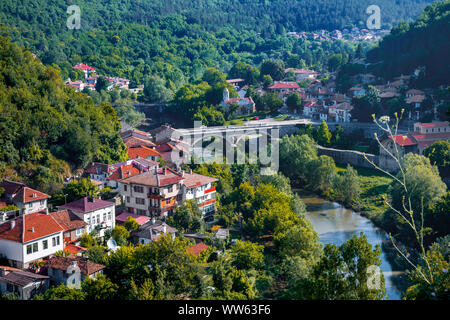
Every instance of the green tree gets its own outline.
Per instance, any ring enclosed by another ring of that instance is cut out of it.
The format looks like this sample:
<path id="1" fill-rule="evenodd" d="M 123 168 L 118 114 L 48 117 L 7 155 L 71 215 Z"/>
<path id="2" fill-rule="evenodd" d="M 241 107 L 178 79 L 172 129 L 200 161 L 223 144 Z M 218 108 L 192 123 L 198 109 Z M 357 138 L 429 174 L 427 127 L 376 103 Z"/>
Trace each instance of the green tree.
<path id="1" fill-rule="evenodd" d="M 438 141 L 424 149 L 423 155 L 430 159 L 430 163 L 437 166 L 442 177 L 446 177 L 450 176 L 450 141 Z"/>
<path id="2" fill-rule="evenodd" d="M 126 245 L 127 243 L 127 239 L 129 238 L 130 234 L 128 230 L 123 226 L 116 226 L 113 230 L 111 235 L 112 237 L 116 242 L 119 246 Z"/>
<path id="3" fill-rule="evenodd" d="M 82 290 L 85 295 L 85 300 L 114 300 L 118 298 L 117 293 L 118 285 L 111 282 L 107 277 L 103 275 L 99 275 L 96 279 L 89 278 L 89 277 L 84 280 L 82 284 Z"/>
<path id="4" fill-rule="evenodd" d="M 383 273 L 378 269 L 381 264 L 381 249 L 379 245 L 375 246 L 375 250 L 372 250 L 372 245 L 368 243 L 365 235 L 362 232 L 359 238 L 355 235 L 349 240 L 339 247 L 333 244 L 327 244 L 324 249 L 324 254 L 320 261 L 314 266 L 310 279 L 304 281 L 299 287 L 300 289 L 297 293 L 301 299 L 340 300 L 380 300 L 385 298 L 385 289 Z"/>
<path id="5" fill-rule="evenodd" d="M 245 241 L 237 240 L 231 247 L 231 255 L 232 263 L 236 268 L 245 270 L 254 269 L 258 269 L 262 268 L 264 259 L 263 251 L 265 247 L 249 241 Z"/>
<path id="6" fill-rule="evenodd" d="M 170 101 L 173 97 L 173 93 L 171 89 L 166 87 L 166 84 L 164 80 L 157 76 L 149 76 L 145 83 L 143 93 L 147 101 L 154 103 L 160 103 Z"/>
<path id="7" fill-rule="evenodd" d="M 43 294 L 34 296 L 34 300 L 83 300 L 85 299 L 85 295 L 81 290 L 77 289 L 72 289 L 63 284 L 59 285 L 59 286 L 50 288 L 46 291 Z"/>
<path id="8" fill-rule="evenodd" d="M 226 80 L 226 75 L 218 70 L 214 68 L 210 67 L 211 68 L 206 68 L 206 69 L 202 77 L 202 80 L 206 82 L 211 86 L 213 86 L 220 82 L 222 82 Z"/>
<path id="9" fill-rule="evenodd" d="M 286 100 L 286 104 L 291 111 L 296 110 L 298 110 L 301 106 L 302 103 L 301 98 L 298 92 L 294 92 L 294 93 L 289 94 Z M 299 113 L 301 113 L 301 110 L 299 110 Z"/>
<path id="10" fill-rule="evenodd" d="M 96 91 L 99 92 L 100 92 L 107 89 L 107 88 L 110 84 L 110 82 L 105 78 L 101 76 L 99 77 L 98 78 L 95 87 Z"/>
<path id="11" fill-rule="evenodd" d="M 278 81 L 282 80 L 283 79 L 285 74 L 284 72 L 285 66 L 283 61 L 281 60 L 264 60 L 259 68 L 261 76 L 268 75 L 270 75 L 273 80 Z"/>
<path id="12" fill-rule="evenodd" d="M 349 165 L 347 167 L 343 174 L 336 176 L 336 179 L 334 183 L 334 190 L 337 195 L 338 199 L 343 202 L 350 205 L 354 201 L 358 199 L 361 193 L 360 181 L 356 170 Z"/>
<path id="13" fill-rule="evenodd" d="M 266 110 L 270 110 L 273 113 L 277 112 L 283 105 L 283 101 L 281 98 L 280 99 L 276 93 L 265 93 L 262 95 L 262 99 Z"/>
<path id="14" fill-rule="evenodd" d="M 322 121 L 319 127 L 318 127 L 316 135 L 317 141 L 320 144 L 318 145 L 324 146 L 326 147 L 330 145 L 332 135 L 328 128 L 328 127 L 325 121 Z"/>
<path id="15" fill-rule="evenodd" d="M 139 229 L 139 225 L 135 219 L 133 217 L 129 216 L 126 220 L 123 225 L 130 233 L 133 232 L 137 231 Z"/>

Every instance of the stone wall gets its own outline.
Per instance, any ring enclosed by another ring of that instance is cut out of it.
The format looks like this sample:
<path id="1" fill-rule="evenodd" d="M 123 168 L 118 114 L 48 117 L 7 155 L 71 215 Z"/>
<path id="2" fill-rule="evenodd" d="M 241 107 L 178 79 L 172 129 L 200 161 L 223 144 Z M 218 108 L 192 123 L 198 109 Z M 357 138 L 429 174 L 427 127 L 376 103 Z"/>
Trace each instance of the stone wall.
<path id="1" fill-rule="evenodd" d="M 351 150 L 342 150 L 330 148 L 326 148 L 318 145 L 318 155 L 326 155 L 332 157 L 337 164 L 349 164 L 354 167 L 370 168 L 373 169 L 373 165 L 368 162 L 364 157 L 362 152 Z M 367 158 L 373 162 L 378 165 L 378 156 L 371 154 L 366 154 Z"/>

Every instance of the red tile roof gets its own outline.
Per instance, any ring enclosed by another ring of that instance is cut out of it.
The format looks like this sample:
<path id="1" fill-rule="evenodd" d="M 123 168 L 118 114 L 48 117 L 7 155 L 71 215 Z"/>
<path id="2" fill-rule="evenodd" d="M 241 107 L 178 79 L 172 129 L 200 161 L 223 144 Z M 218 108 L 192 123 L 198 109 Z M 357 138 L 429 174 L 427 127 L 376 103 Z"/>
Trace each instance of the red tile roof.
<path id="1" fill-rule="evenodd" d="M 411 139 L 408 135 L 397 135 L 395 136 L 389 136 L 389 138 L 395 141 L 398 145 L 403 146 L 407 146 L 416 145 L 417 143 Z"/>
<path id="2" fill-rule="evenodd" d="M 206 185 L 206 184 L 218 181 L 218 179 L 194 173 L 190 174 L 189 173 L 185 173 L 183 183 L 189 188 L 193 188 L 202 185 Z"/>
<path id="3" fill-rule="evenodd" d="M 447 121 L 443 121 L 445 122 L 440 122 L 424 123 L 419 123 L 421 126 L 427 128 L 436 127 L 449 126 L 449 122 Z"/>
<path id="4" fill-rule="evenodd" d="M 107 180 L 119 181 L 120 180 L 129 177 L 137 175 L 141 173 L 141 170 L 140 170 L 133 165 L 131 164 L 129 165 L 125 165 L 121 167 L 112 173 L 111 175 L 107 177 Z"/>
<path id="5" fill-rule="evenodd" d="M 3 239 L 17 242 L 24 243 L 40 238 L 61 232 L 64 230 L 62 226 L 58 224 L 52 216 L 43 212 L 37 212 L 24 215 L 0 225 L 0 239 Z M 12 223 L 16 224 L 11 230 Z"/>
<path id="6" fill-rule="evenodd" d="M 28 187 L 23 187 L 19 192 L 13 199 L 15 201 L 19 201 L 23 203 L 26 203 L 45 199 L 50 198 L 50 196 L 46 194 Z"/>
<path id="7" fill-rule="evenodd" d="M 75 201 L 58 207 L 61 209 L 66 209 L 71 210 L 78 213 L 84 213 L 116 205 L 112 202 L 106 201 L 101 199 L 90 197 L 85 197 Z"/>
<path id="8" fill-rule="evenodd" d="M 67 257 L 59 257 L 55 256 L 48 259 L 47 264 L 46 263 L 47 268 L 57 269 L 66 271 L 75 261 L 80 270 L 81 274 L 90 275 L 101 270 L 105 268 L 104 265 L 93 263 L 86 258 L 72 255 Z"/>
<path id="9" fill-rule="evenodd" d="M 278 82 L 268 87 L 268 89 L 296 89 L 300 88 L 298 84 L 295 82 L 283 82 L 285 83 Z"/>
<path id="10" fill-rule="evenodd" d="M 188 248 L 187 251 L 195 256 L 197 256 L 202 252 L 209 249 L 209 246 L 203 243 L 199 243 L 195 245 Z"/>
<path id="11" fill-rule="evenodd" d="M 87 65 L 82 63 L 79 63 L 74 66 L 73 67 L 74 69 L 87 70 L 95 70 L 95 69 Z"/>
<path id="12" fill-rule="evenodd" d="M 87 251 L 87 248 L 86 248 L 69 243 L 65 246 L 64 251 L 68 251 L 70 254 L 74 254 L 75 255 L 81 252 L 83 252 Z"/>
<path id="13" fill-rule="evenodd" d="M 87 225 L 87 223 L 73 213 L 68 211 L 69 210 L 66 209 L 51 213 L 50 214 L 54 219 L 57 223 L 63 227 L 64 231 L 68 231 L 80 228 Z"/>
<path id="14" fill-rule="evenodd" d="M 138 157 L 142 158 L 146 158 L 150 156 L 161 156 L 161 155 L 158 151 L 144 146 L 139 146 L 141 147 L 133 147 L 128 149 L 128 155 L 130 159 L 133 159 Z"/>
<path id="15" fill-rule="evenodd" d="M 123 140 L 125 144 L 128 148 L 135 147 L 144 146 L 148 147 L 152 147 L 156 146 L 153 142 L 147 139 L 143 139 L 138 137 L 132 136 L 128 136 L 130 137 L 123 138 Z"/>
<path id="16" fill-rule="evenodd" d="M 136 184 L 156 187 L 157 186 L 164 186 L 174 184 L 184 179 L 181 175 L 182 174 L 166 167 L 158 168 L 157 173 L 155 173 L 156 169 L 151 169 L 148 171 L 141 174 L 123 179 L 120 183 L 127 183 L 127 184 L 131 183 Z"/>

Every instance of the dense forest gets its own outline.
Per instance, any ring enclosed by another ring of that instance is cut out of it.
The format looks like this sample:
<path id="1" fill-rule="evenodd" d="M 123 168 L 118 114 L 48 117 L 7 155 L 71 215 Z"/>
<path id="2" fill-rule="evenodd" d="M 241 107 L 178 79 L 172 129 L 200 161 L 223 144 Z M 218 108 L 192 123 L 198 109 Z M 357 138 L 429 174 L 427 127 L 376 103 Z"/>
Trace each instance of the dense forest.
<path id="1" fill-rule="evenodd" d="M 391 78 L 403 74 L 411 74 L 416 68 L 421 67 L 421 71 L 419 84 L 425 87 L 429 87 L 448 84 L 448 75 L 450 71 L 450 66 L 446 59 L 450 54 L 450 1 L 448 1 L 434 3 L 426 8 L 417 20 L 409 24 L 404 21 L 393 28 L 391 34 L 383 38 L 379 46 L 368 52 L 368 59 L 372 62 L 383 62 L 376 65 L 374 69 L 380 75 L 387 78 Z"/>
<path id="2" fill-rule="evenodd" d="M 55 191 L 62 186 L 62 178 L 69 175 L 71 170 L 83 167 L 93 159 L 105 162 L 117 162 L 127 158 L 126 148 L 119 134 L 120 125 L 116 111 L 108 104 L 95 105 L 92 99 L 81 93 L 77 93 L 71 88 L 65 86 L 58 71 L 54 67 L 44 65 L 29 52 L 13 43 L 9 39 L 0 36 L 0 178 L 6 177 L 26 180 L 32 186 L 47 192 Z"/>
<path id="3" fill-rule="evenodd" d="M 180 0 L 162 1 L 76 1 L 81 9 L 80 29 L 69 30 L 66 25 L 69 14 L 66 7 L 71 4 L 61 0 L 47 1 L 26 0 L 19 3 L 9 0 L 0 2 L 0 21 L 10 28 L 7 35 L 36 54 L 46 64 L 53 65 L 61 70 L 63 78 L 76 79 L 81 76 L 70 68 L 74 63 L 83 62 L 94 66 L 100 74 L 125 77 L 131 80 L 132 86 L 144 83 L 147 75 L 156 74 L 162 77 L 173 90 L 191 79 L 198 79 L 206 67 L 215 67 L 226 73 L 237 60 L 257 66 L 265 58 L 279 58 L 290 52 L 300 54 L 309 65 L 312 61 L 320 67 L 326 58 L 323 52 L 341 53 L 343 44 L 326 44 L 322 46 L 304 41 L 297 41 L 286 36 L 286 31 L 296 31 L 341 28 L 354 25 L 363 27 L 368 16 L 365 11 L 369 4 L 378 4 L 381 8 L 383 27 L 389 27 L 403 19 L 408 20 L 416 16 L 431 0 L 373 1 L 364 0 L 340 1 L 259 1 L 255 0 L 239 1 L 220 1 L 214 0 L 192 1 Z"/>

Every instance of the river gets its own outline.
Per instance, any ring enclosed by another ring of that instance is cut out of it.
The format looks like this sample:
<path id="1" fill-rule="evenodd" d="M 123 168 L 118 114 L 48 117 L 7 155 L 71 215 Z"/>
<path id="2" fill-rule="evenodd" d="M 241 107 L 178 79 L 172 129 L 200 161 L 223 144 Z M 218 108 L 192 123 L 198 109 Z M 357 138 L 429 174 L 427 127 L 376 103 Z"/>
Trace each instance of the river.
<path id="1" fill-rule="evenodd" d="M 304 202 L 307 208 L 307 217 L 311 222 L 314 228 L 319 234 L 321 243 L 326 244 L 331 243 L 339 245 L 356 235 L 359 235 L 362 231 L 366 236 L 368 241 L 373 246 L 380 244 L 384 241 L 390 241 L 387 233 L 373 224 L 369 219 L 364 217 L 352 210 L 348 209 L 337 203 L 324 200 L 312 194 L 301 191 L 299 195 Z M 404 271 L 398 269 L 388 261 L 386 250 L 382 247 L 382 253 L 381 257 L 382 261 L 381 267 L 385 280 L 386 293 L 388 294 L 389 300 L 401 300 L 401 290 L 395 282 L 401 282 L 400 277 L 404 277 Z"/>

